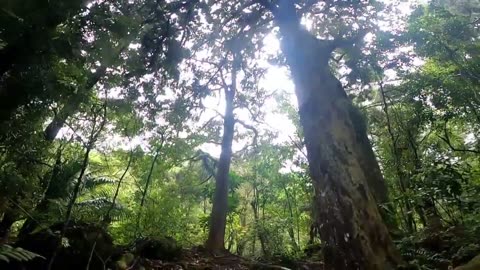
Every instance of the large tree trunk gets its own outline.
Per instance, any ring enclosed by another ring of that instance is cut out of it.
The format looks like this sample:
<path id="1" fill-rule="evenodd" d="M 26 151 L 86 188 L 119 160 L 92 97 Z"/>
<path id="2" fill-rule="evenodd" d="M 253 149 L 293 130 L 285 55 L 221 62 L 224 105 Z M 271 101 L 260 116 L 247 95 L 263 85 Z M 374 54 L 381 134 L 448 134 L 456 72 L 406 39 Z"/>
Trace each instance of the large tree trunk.
<path id="1" fill-rule="evenodd" d="M 235 120 L 233 111 L 234 109 L 234 103 L 233 105 L 236 89 L 236 71 L 234 66 L 232 73 L 232 83 L 230 87 L 224 85 L 225 93 L 226 106 L 224 119 L 223 132 L 221 147 L 221 154 L 218 162 L 216 176 L 216 183 L 210 222 L 209 234 L 205 245 L 207 249 L 214 251 L 223 250 L 225 249 L 224 245 L 225 239 L 226 220 L 228 208 L 228 196 L 229 174 L 232 156 L 232 145 L 234 134 L 234 130 Z"/>
<path id="2" fill-rule="evenodd" d="M 305 30 L 301 28 L 292 3 L 281 8 L 280 12 L 276 17 L 282 36 L 282 49 L 292 74 L 296 88 L 301 123 L 304 133 L 310 172 L 315 190 L 316 219 L 320 227 L 320 237 L 325 245 L 324 256 L 326 269 L 357 269 L 382 270 L 395 268 L 401 261 L 380 214 L 376 201 L 386 197 L 386 188 L 378 165 L 369 142 L 363 120 L 346 95 L 341 84 L 331 71 L 328 62 L 331 53 L 335 46 L 333 42 L 319 40 Z"/>

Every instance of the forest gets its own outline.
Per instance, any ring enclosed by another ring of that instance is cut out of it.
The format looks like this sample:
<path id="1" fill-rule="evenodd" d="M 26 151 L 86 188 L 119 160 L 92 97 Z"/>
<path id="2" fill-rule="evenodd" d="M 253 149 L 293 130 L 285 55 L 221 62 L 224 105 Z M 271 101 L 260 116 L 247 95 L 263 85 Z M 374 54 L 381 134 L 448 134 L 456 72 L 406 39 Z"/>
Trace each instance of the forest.
<path id="1" fill-rule="evenodd" d="M 269 269 L 383 270 L 403 269 L 480 270 L 480 0 L 0 0 L 0 269 L 30 270 Z"/>

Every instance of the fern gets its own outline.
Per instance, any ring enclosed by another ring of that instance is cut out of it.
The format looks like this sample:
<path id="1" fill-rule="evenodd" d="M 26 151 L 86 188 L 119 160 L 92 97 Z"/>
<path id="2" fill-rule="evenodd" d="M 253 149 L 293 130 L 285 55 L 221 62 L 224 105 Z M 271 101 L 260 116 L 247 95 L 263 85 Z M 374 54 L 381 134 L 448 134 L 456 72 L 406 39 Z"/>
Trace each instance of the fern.
<path id="1" fill-rule="evenodd" d="M 45 259 L 44 257 L 38 254 L 23 249 L 19 247 L 15 248 L 9 245 L 1 245 L 0 248 L 0 260 L 9 263 L 11 258 L 12 259 L 18 261 L 28 261 L 32 260 L 36 258 L 40 258 Z"/>
<path id="2" fill-rule="evenodd" d="M 87 220 L 90 218 L 103 216 L 112 206 L 112 202 L 110 197 L 103 196 L 81 201 L 76 203 L 75 206 L 77 210 L 76 217 L 80 219 Z M 110 212 L 109 216 L 112 221 L 118 221 L 127 220 L 133 217 L 132 212 L 131 214 L 125 206 L 118 202 L 116 202 Z M 102 195 L 107 195 L 106 193 Z"/>
<path id="3" fill-rule="evenodd" d="M 79 202 L 76 203 L 75 206 L 80 207 L 86 208 L 101 209 L 109 206 L 110 204 L 111 206 L 111 200 L 110 202 L 109 198 L 103 197 L 97 197 L 99 198 L 94 198 L 87 200 L 86 200 Z"/>
<path id="4" fill-rule="evenodd" d="M 99 186 L 115 184 L 118 181 L 104 177 L 94 177 L 94 176 L 90 174 L 86 176 L 85 177 L 83 187 L 84 189 L 88 190 L 92 190 Z"/>
<path id="5" fill-rule="evenodd" d="M 123 208 L 114 208 L 112 212 L 110 214 L 112 221 L 126 221 L 131 220 L 135 217 L 136 217 L 135 213 L 133 211 L 129 211 L 127 210 L 129 209 L 121 207 Z"/>

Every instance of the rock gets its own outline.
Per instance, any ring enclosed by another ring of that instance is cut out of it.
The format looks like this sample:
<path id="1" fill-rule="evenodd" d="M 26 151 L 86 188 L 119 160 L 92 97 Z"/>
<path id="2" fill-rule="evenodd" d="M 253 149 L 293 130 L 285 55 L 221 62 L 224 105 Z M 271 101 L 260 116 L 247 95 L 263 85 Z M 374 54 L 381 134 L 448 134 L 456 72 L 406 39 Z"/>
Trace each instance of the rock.
<path id="1" fill-rule="evenodd" d="M 306 246 L 304 250 L 305 257 L 311 260 L 318 261 L 322 261 L 323 259 L 323 253 L 322 255 L 323 248 L 322 244 L 317 243 L 313 243 Z"/>
<path id="2" fill-rule="evenodd" d="M 475 257 L 470 261 L 466 264 L 462 266 L 457 267 L 453 270 L 480 270 L 480 255 L 478 255 Z"/>
<path id="3" fill-rule="evenodd" d="M 47 229 L 23 237 L 15 245 L 43 256 L 47 259 L 36 259 L 25 264 L 25 269 L 46 269 L 51 258 L 57 248 L 60 241 L 62 244 L 58 249 L 55 258 L 52 269 L 85 270 L 88 263 L 92 249 L 95 243 L 95 249 L 90 264 L 90 269 L 103 269 L 109 259 L 115 251 L 112 237 L 104 230 L 100 227 L 85 223 L 72 223 L 66 229 L 64 237 L 60 240 L 61 232 L 63 228 L 63 223 L 56 224 Z"/>
<path id="4" fill-rule="evenodd" d="M 454 255 L 453 254 L 452 260 L 452 264 L 456 266 L 461 265 L 463 265 L 467 263 L 478 254 L 479 254 L 480 250 L 480 245 L 478 244 L 468 244 L 460 247 Z"/>
<path id="5" fill-rule="evenodd" d="M 135 256 L 131 253 L 127 252 L 127 253 L 122 254 L 120 258 L 115 262 L 115 269 L 119 270 L 123 270 L 127 269 L 133 264 L 135 260 Z"/>
<path id="6" fill-rule="evenodd" d="M 135 247 L 135 253 L 141 257 L 153 260 L 160 260 L 171 261 L 176 259 L 180 257 L 182 253 L 182 249 L 173 238 L 169 237 L 164 237 L 156 239 L 150 238 L 146 238 L 137 240 Z"/>

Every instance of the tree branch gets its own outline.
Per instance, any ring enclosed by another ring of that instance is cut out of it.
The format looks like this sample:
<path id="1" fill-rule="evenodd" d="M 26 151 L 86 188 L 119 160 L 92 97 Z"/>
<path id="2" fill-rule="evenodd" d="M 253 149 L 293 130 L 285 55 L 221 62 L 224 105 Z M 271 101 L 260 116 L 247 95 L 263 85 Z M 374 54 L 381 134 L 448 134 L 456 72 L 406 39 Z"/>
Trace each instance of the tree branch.
<path id="1" fill-rule="evenodd" d="M 235 119 L 235 122 L 240 124 L 241 125 L 245 128 L 250 130 L 254 132 L 254 137 L 252 141 L 252 145 L 257 145 L 258 133 L 257 129 L 254 126 L 250 125 L 239 119 Z"/>
<path id="2" fill-rule="evenodd" d="M 444 130 L 444 134 L 445 138 L 439 135 L 436 136 L 438 137 L 446 143 L 452 151 L 459 152 L 467 152 L 471 153 L 480 154 L 480 151 L 476 150 L 469 149 L 463 148 L 456 148 L 452 143 L 448 134 L 448 129 L 447 131 L 448 125 L 448 120 L 445 121 L 443 132 Z"/>

